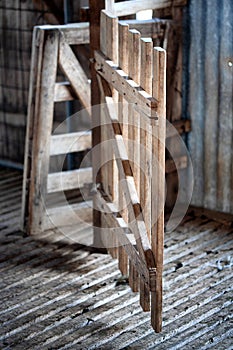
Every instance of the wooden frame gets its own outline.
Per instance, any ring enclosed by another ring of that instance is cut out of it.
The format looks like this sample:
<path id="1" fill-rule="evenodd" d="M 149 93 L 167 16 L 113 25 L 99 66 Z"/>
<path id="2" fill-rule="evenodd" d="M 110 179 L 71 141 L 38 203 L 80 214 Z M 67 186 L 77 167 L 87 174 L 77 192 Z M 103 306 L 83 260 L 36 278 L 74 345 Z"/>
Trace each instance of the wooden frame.
<path id="1" fill-rule="evenodd" d="M 165 114 L 166 51 L 160 48 L 153 48 L 153 41 L 163 36 L 164 24 L 172 21 L 149 21 L 145 30 L 139 27 L 142 23 L 119 21 L 117 15 L 121 16 L 133 13 L 123 9 L 126 4 L 107 1 L 107 11 L 101 11 L 100 42 L 98 36 L 99 21 L 93 7 L 94 1 L 90 0 L 90 15 L 93 20 L 90 33 L 92 54 L 96 58 L 91 62 L 92 82 L 92 92 L 90 100 L 90 89 L 87 78 L 69 45 L 89 43 L 88 24 L 61 26 L 48 26 L 36 27 L 34 33 L 26 147 L 22 217 L 23 227 L 32 235 L 52 226 L 50 218 L 59 216 L 62 209 L 60 224 L 64 226 L 68 208 L 54 208 L 46 213 L 43 200 L 48 192 L 52 192 L 77 188 L 76 176 L 82 177 L 81 186 L 87 181 L 91 183 L 92 169 L 79 169 L 63 174 L 49 174 L 49 157 L 64 152 L 67 144 L 78 137 L 78 133 L 51 137 L 54 103 L 61 101 L 69 101 L 78 97 L 85 108 L 105 102 L 105 113 L 101 114 L 101 107 L 97 115 L 98 123 L 94 123 L 92 146 L 111 140 L 113 146 L 101 152 L 101 156 L 104 160 L 106 151 L 111 160 L 99 173 L 96 180 L 97 184 L 94 199 L 94 225 L 101 230 L 105 225 L 108 229 L 108 237 L 100 235 L 113 257 L 118 257 L 120 270 L 124 274 L 129 273 L 129 282 L 133 291 L 140 290 L 140 303 L 144 311 L 151 311 L 151 322 L 154 329 L 160 333 L 162 326 L 162 281 L 163 257 L 164 213 L 163 209 L 165 180 Z M 179 5 L 185 1 L 172 1 L 147 1 L 142 4 L 138 1 L 131 1 L 131 5 L 135 4 L 137 10 L 161 8 L 161 2 L 164 6 Z M 87 134 L 82 142 L 73 147 L 71 151 L 85 150 L 90 144 L 90 134 Z M 58 64 L 70 83 L 56 83 L 56 76 Z M 73 210 L 79 212 L 85 218 L 89 217 L 90 211 L 82 203 L 74 206 Z M 136 164 L 140 164 L 146 160 L 147 167 L 147 176 L 142 176 Z M 156 28 L 155 34 L 151 35 L 151 39 L 146 39 L 151 28 Z M 65 186 L 60 187 L 59 180 L 64 178 Z M 128 140 L 135 141 L 135 147 L 130 147 Z M 174 165 L 170 164 L 166 172 L 173 171 Z M 119 109 L 115 110 L 114 106 L 115 102 L 120 103 Z M 144 145 L 144 150 L 140 153 L 140 142 Z M 179 163 L 184 167 L 185 159 Z M 123 185 L 119 187 L 119 181 L 123 181 Z M 92 166 L 96 168 L 95 159 Z M 106 125 L 102 126 L 103 118 Z"/>
<path id="2" fill-rule="evenodd" d="M 165 109 L 166 55 L 164 50 L 160 48 L 153 48 L 153 41 L 141 38 L 140 32 L 130 28 L 127 24 L 118 22 L 118 18 L 107 11 L 102 11 L 101 16 L 100 51 L 96 51 L 95 55 L 96 67 L 101 94 L 101 100 L 105 105 L 104 111 L 101 115 L 101 142 L 111 140 L 112 146 L 106 149 L 102 145 L 101 155 L 103 164 L 107 152 L 112 160 L 101 169 L 101 182 L 98 186 L 95 201 L 100 212 L 102 225 L 109 228 L 107 236 L 102 237 L 113 257 L 118 257 L 120 269 L 124 275 L 129 271 L 129 282 L 133 291 L 140 289 L 140 303 L 144 311 L 151 311 L 151 322 L 153 327 L 157 332 L 161 332 L 162 322 L 162 286 L 164 215 L 163 209 L 164 203 L 165 167 Z M 142 176 L 136 164 L 141 164 L 145 161 L 145 157 L 148 165 L 147 176 Z M 140 142 L 145 146 L 143 157 L 140 151 Z M 118 109 L 114 107 L 116 102 L 120 102 Z M 150 193 L 158 199 L 152 201 Z M 133 241 L 129 240 L 128 235 L 130 231 Z M 130 147 L 130 141 L 134 141 L 134 146 Z M 125 200 L 127 207 L 121 206 Z M 156 165 L 152 160 L 156 157 Z"/>
<path id="3" fill-rule="evenodd" d="M 130 0 L 130 4 L 126 2 L 117 2 L 116 4 L 114 0 L 106 0 L 105 3 L 105 8 L 107 11 L 115 16 L 120 17 L 134 14 L 140 11 L 142 11 L 150 9 L 156 10 L 157 9 L 161 9 L 169 7 L 183 6 L 187 4 L 187 0 L 143 0 L 145 1 L 137 0 Z"/>
<path id="4" fill-rule="evenodd" d="M 52 226 L 49 216 L 61 215 L 61 208 L 54 208 L 46 210 L 44 202 L 47 194 L 67 190 L 75 189 L 79 186 L 92 182 L 92 168 L 87 168 L 64 172 L 49 174 L 49 164 L 50 156 L 66 153 L 69 145 L 69 152 L 76 152 L 85 150 L 91 147 L 91 133 L 74 133 L 59 135 L 52 135 L 54 104 L 58 102 L 79 99 L 85 108 L 90 108 L 90 86 L 87 77 L 69 45 L 77 45 L 89 43 L 89 23 L 83 23 L 77 24 L 53 26 L 49 25 L 35 27 L 33 35 L 31 69 L 26 138 L 24 172 L 22 206 L 22 228 L 29 234 L 36 234 Z M 58 66 L 62 70 L 68 81 L 63 83 L 56 81 Z M 71 208 L 76 212 L 83 212 L 85 206 L 81 203 Z M 70 218 L 63 214 L 63 225 L 70 222 Z M 89 218 L 91 220 L 91 208 L 86 205 Z"/>

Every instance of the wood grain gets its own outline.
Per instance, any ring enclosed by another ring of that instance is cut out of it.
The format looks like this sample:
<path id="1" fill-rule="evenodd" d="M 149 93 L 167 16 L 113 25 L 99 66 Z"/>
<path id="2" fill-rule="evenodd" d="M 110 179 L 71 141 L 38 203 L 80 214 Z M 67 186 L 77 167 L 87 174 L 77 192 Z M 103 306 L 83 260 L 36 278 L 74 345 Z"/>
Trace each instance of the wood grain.
<path id="1" fill-rule="evenodd" d="M 121 2 L 115 3 L 114 8 L 114 14 L 117 16 L 124 16 L 134 14 L 139 11 L 150 9 L 163 8 L 174 6 L 182 6 L 186 5 L 187 1 L 188 0 L 175 0 L 171 1 L 165 0 L 144 0 L 143 2 L 139 0 L 133 0 L 129 2 L 131 3 L 130 4 L 126 2 Z"/>
<path id="2" fill-rule="evenodd" d="M 119 65 L 124 71 L 128 72 L 128 30 L 129 26 L 126 24 L 118 24 L 118 35 L 119 45 L 118 43 L 119 51 Z M 125 141 L 126 150 L 128 148 L 128 141 L 127 143 L 128 135 L 128 108 L 127 103 L 124 99 L 122 95 L 119 95 L 118 115 L 118 119 L 120 126 L 121 124 L 122 135 Z M 128 275 L 128 257 L 126 251 L 120 244 L 118 249 L 119 253 L 119 268 L 123 275 Z M 119 206 L 121 214 L 124 220 L 128 223 L 128 212 L 126 203 L 121 186 L 119 186 Z M 120 181 L 120 174 L 119 179 Z"/>
<path id="3" fill-rule="evenodd" d="M 90 167 L 88 168 L 82 168 L 74 170 L 66 171 L 55 173 L 48 174 L 47 187 L 47 193 L 51 193 L 56 192 L 69 190 L 74 189 L 81 188 L 86 184 L 91 184 L 92 182 L 92 168 Z"/>
<path id="4" fill-rule="evenodd" d="M 158 123 L 152 120 L 153 155 L 156 156 L 158 163 L 152 167 L 152 193 L 157 195 L 157 201 L 155 197 L 152 201 L 152 215 L 153 221 L 156 217 L 157 221 L 152 223 L 152 249 L 156 259 L 156 293 L 152 293 L 151 318 L 152 326 L 156 332 L 160 332 L 162 327 L 162 282 L 163 260 L 164 232 L 164 205 L 165 197 L 164 199 L 165 176 L 165 145 L 166 123 L 166 51 L 160 48 L 154 48 L 153 55 L 153 96 L 159 101 L 158 112 Z"/>
<path id="5" fill-rule="evenodd" d="M 90 85 L 88 79 L 79 62 L 75 56 L 70 46 L 66 43 L 65 38 L 62 37 L 60 40 L 59 51 L 59 63 L 60 67 L 70 82 L 73 89 L 79 98 L 83 105 L 87 110 L 90 109 L 91 104 L 90 91 Z"/>
<path id="6" fill-rule="evenodd" d="M 92 148 L 94 149 L 100 143 L 101 139 L 100 114 L 100 109 L 99 107 L 101 100 L 100 92 L 94 62 L 94 51 L 100 49 L 100 11 L 104 8 L 105 4 L 104 0 L 89 0 L 90 31 L 90 38 L 91 60 L 90 64 L 91 76 L 91 96 L 92 116 L 95 115 L 95 116 L 92 120 Z M 98 229 L 101 225 L 101 213 L 97 210 L 93 209 L 93 216 L 94 238 L 94 246 L 102 247 L 103 246 L 99 229 Z M 101 183 L 101 170 L 99 170 L 98 159 L 92 158 L 93 176 L 93 183 Z M 96 208 L 96 200 L 95 195 L 93 198 L 94 208 Z"/>
<path id="7" fill-rule="evenodd" d="M 152 149 L 151 147 L 152 143 L 150 123 L 146 122 L 143 117 L 141 119 L 140 138 L 140 150 L 141 160 L 140 164 L 142 168 L 141 170 L 140 183 L 140 200 L 143 212 L 145 223 L 147 229 L 148 235 L 149 240 L 151 241 L 151 175 Z M 144 90 L 151 94 L 152 94 L 152 78 L 153 44 L 152 39 L 141 39 L 141 69 L 140 84 Z M 144 311 L 150 311 L 150 290 L 144 283 L 140 278 L 140 303 Z"/>
<path id="8" fill-rule="evenodd" d="M 43 61 L 44 32 L 36 28 L 33 31 L 32 48 L 31 67 L 30 76 L 28 105 L 27 118 L 27 123 L 25 143 L 24 170 L 23 183 L 22 200 L 21 223 L 21 229 L 24 231 L 28 231 L 29 203 L 30 180 L 31 176 L 32 160 L 32 144 L 33 138 L 37 115 L 38 103 L 35 99 L 37 94 L 39 94 L 40 84 L 41 72 Z"/>
<path id="9" fill-rule="evenodd" d="M 50 156 L 58 155 L 61 154 L 65 154 L 73 152 L 78 152 L 86 150 L 90 148 L 91 148 L 91 134 L 90 130 L 85 132 L 74 132 L 66 134 L 56 135 L 52 135 L 50 141 Z"/>
<path id="10" fill-rule="evenodd" d="M 29 223 L 28 228 L 29 234 L 34 234 L 41 230 L 41 219 L 45 213 L 44 203 L 47 186 L 47 179 L 49 168 L 49 152 L 50 138 L 52 130 L 54 105 L 54 87 L 56 78 L 59 44 L 59 31 L 49 31 L 45 31 L 45 36 L 43 50 L 43 57 L 38 74 L 41 76 L 41 80 L 37 80 L 37 77 L 33 78 L 36 80 L 37 90 L 35 91 L 33 85 L 32 101 L 32 105 L 34 102 L 33 98 L 35 98 L 35 109 L 33 117 L 35 118 L 34 124 L 33 135 L 32 157 L 33 161 L 31 165 L 31 178 L 36 181 L 30 181 L 29 197 L 29 201 L 28 205 L 29 209 Z"/>
<path id="11" fill-rule="evenodd" d="M 73 99 L 73 89 L 79 97 L 81 91 L 77 92 L 77 84 L 73 79 L 77 73 L 82 76 L 81 83 L 85 80 L 87 91 L 85 98 L 87 104 L 88 96 L 88 91 L 90 96 L 90 88 L 82 70 L 78 72 L 79 63 L 69 45 L 65 42 L 65 37 L 70 43 L 72 34 L 74 40 L 74 32 L 78 31 L 79 25 L 53 26 L 35 26 L 32 44 L 33 48 L 31 69 L 30 76 L 30 88 L 28 110 L 28 122 L 26 139 L 25 158 L 25 166 L 23 190 L 22 203 L 22 224 L 23 228 L 29 234 L 36 234 L 47 228 L 43 222 L 46 215 L 46 195 L 49 193 L 77 188 L 80 182 L 82 186 L 87 182 L 91 183 L 91 168 L 75 170 L 70 172 L 58 173 L 49 174 L 49 163 L 51 155 L 65 154 L 70 152 L 85 150 L 91 146 L 90 132 L 83 136 L 83 133 L 77 133 L 62 135 L 52 135 L 53 120 L 54 114 L 54 105 L 55 101 L 64 101 Z M 60 83 L 56 83 L 58 65 L 59 61 L 70 79 L 75 85 Z M 89 25 L 84 24 L 80 26 L 81 33 L 79 37 L 77 33 L 77 40 L 81 40 L 82 35 L 86 36 Z M 77 138 L 83 138 L 79 145 Z"/>
<path id="12" fill-rule="evenodd" d="M 151 114 L 151 109 L 156 111 L 157 107 L 157 101 L 150 95 L 142 89 L 138 89 L 139 85 L 129 78 L 128 77 L 127 73 L 120 69 L 117 69 L 116 65 L 112 61 L 108 60 L 106 62 L 106 57 L 99 52 L 95 52 L 96 65 L 96 69 L 99 75 L 100 75 L 108 82 L 113 85 L 114 88 L 118 90 L 118 91 L 126 100 L 128 102 L 135 105 L 135 110 L 143 112 L 148 118 Z"/>

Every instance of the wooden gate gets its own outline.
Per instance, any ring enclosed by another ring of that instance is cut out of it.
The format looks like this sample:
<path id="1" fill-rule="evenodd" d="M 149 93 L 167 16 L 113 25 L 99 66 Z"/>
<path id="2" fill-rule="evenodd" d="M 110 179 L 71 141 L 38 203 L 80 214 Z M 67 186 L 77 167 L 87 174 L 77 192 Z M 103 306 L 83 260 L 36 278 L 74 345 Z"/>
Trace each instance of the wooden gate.
<path id="1" fill-rule="evenodd" d="M 90 85 L 86 76 L 70 45 L 89 44 L 89 23 L 83 23 L 75 24 L 56 26 L 48 25 L 35 27 L 33 34 L 30 82 L 25 152 L 22 209 L 22 228 L 29 234 L 34 234 L 55 226 L 71 225 L 71 211 L 81 214 L 84 220 L 88 218 L 91 222 L 91 207 L 84 202 L 79 203 L 72 206 L 54 207 L 47 210 L 45 203 L 47 194 L 62 191 L 76 189 L 87 183 L 92 183 L 92 171 L 91 167 L 53 173 L 49 173 L 49 167 L 50 157 L 61 154 L 83 151 L 91 147 L 91 132 L 73 132 L 56 135 L 52 134 L 55 103 L 69 101 L 76 99 L 80 100 L 83 106 L 90 112 Z M 57 82 L 58 69 L 61 69 L 67 80 L 66 82 Z M 77 218 L 73 214 L 75 221 L 77 225 Z"/>
<path id="2" fill-rule="evenodd" d="M 101 214 L 101 226 L 110 228 L 102 234 L 102 238 L 113 257 L 118 257 L 120 270 L 125 275 L 129 272 L 129 283 L 133 291 L 140 289 L 140 303 L 144 311 L 151 311 L 151 323 L 156 332 L 160 332 L 162 325 L 162 280 L 163 258 L 164 214 L 165 162 L 165 117 L 166 51 L 158 47 L 153 48 L 152 39 L 143 39 L 140 32 L 134 29 L 130 29 L 128 24 L 121 22 L 108 9 L 101 12 L 100 45 L 100 50 L 95 53 L 96 69 L 102 97 L 101 118 L 101 174 L 94 202 Z"/>

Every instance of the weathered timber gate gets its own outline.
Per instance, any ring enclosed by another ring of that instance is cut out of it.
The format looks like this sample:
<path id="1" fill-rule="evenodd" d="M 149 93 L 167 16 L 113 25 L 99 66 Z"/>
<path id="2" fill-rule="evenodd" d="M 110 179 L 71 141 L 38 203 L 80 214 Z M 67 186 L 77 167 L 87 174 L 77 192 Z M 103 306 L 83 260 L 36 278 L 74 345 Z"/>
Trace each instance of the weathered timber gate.
<path id="1" fill-rule="evenodd" d="M 107 233 L 103 230 L 102 238 L 113 257 L 118 257 L 120 270 L 124 274 L 129 273 L 129 283 L 133 291 L 140 289 L 140 303 L 144 311 L 151 311 L 151 322 L 153 327 L 157 332 L 161 332 L 162 322 L 162 280 L 163 258 L 164 214 L 165 163 L 165 125 L 166 113 L 165 109 L 166 87 L 166 51 L 158 47 L 153 48 L 152 39 L 143 39 L 140 32 L 119 21 L 117 17 L 108 9 L 101 12 L 100 43 L 100 51 L 96 51 L 95 56 L 97 75 L 101 92 L 103 106 L 100 113 L 100 127 L 101 131 L 100 154 L 102 164 L 100 182 L 97 186 L 94 202 L 101 213 L 101 226 L 108 228 Z"/>
<path id="2" fill-rule="evenodd" d="M 91 210 L 87 203 L 83 202 L 69 206 L 46 208 L 46 194 L 75 189 L 92 182 L 92 167 L 54 173 L 49 173 L 49 162 L 51 156 L 82 151 L 91 148 L 91 132 L 76 132 L 52 135 L 53 121 L 55 103 L 79 99 L 86 109 L 90 108 L 90 86 L 85 73 L 70 46 L 89 43 L 89 23 L 76 24 L 56 26 L 48 25 L 35 27 L 33 34 L 32 52 L 28 109 L 24 170 L 22 206 L 22 227 L 30 234 L 34 234 L 44 230 L 55 226 L 70 225 L 72 220 L 70 213 L 80 213 L 84 220 L 91 219 Z M 67 78 L 67 82 L 56 82 L 59 67 Z M 73 219 L 77 220 L 77 216 L 73 215 Z"/>
<path id="3" fill-rule="evenodd" d="M 107 0 L 107 11 L 102 11 L 101 20 L 100 51 L 95 52 L 95 66 L 102 98 L 101 116 L 100 125 L 94 125 L 92 139 L 100 139 L 100 158 L 103 165 L 99 172 L 94 201 L 95 212 L 99 211 L 101 218 L 102 239 L 112 255 L 119 258 L 119 268 L 124 275 L 129 273 L 129 282 L 133 291 L 137 291 L 140 284 L 140 302 L 144 311 L 151 311 L 152 326 L 157 332 L 161 331 L 162 321 L 162 281 L 163 259 L 165 164 L 165 118 L 166 52 L 159 47 L 153 48 L 153 44 L 166 34 L 166 26 L 163 20 L 154 20 L 144 23 L 118 21 L 118 17 L 134 13 L 125 3 L 116 3 Z M 85 169 L 49 174 L 49 159 L 51 155 L 67 152 L 67 143 L 72 146 L 72 151 L 83 150 L 90 146 L 90 135 L 85 135 L 85 140 L 80 143 L 74 143 L 79 135 L 73 133 L 65 135 L 51 135 L 53 116 L 54 102 L 65 101 L 78 97 L 85 107 L 89 107 L 89 87 L 87 79 L 69 45 L 88 43 L 88 30 L 87 25 L 36 27 L 34 35 L 26 145 L 22 217 L 24 227 L 30 233 L 36 233 L 50 227 L 54 217 L 57 225 L 71 221 L 64 206 L 46 211 L 43 200 L 49 192 L 72 189 L 91 181 L 91 169 Z M 157 1 L 130 1 L 136 12 L 148 8 L 159 8 Z M 68 84 L 56 83 L 56 74 L 58 65 L 69 80 Z M 74 207 L 74 211 L 81 212 L 84 220 L 90 213 L 84 202 Z M 93 159 L 94 176 L 98 170 Z M 99 47 L 92 44 L 92 49 Z M 105 141 L 109 147 L 104 148 Z"/>

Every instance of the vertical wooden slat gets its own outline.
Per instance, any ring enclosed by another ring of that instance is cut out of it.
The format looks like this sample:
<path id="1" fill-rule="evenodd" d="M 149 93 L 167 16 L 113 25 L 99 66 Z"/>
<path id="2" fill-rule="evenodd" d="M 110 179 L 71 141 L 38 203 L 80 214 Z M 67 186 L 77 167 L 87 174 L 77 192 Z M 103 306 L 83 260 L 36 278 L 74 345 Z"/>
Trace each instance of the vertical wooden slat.
<path id="1" fill-rule="evenodd" d="M 233 195 L 231 186 L 232 168 L 231 164 L 232 160 L 232 153 L 233 139 L 232 135 L 233 127 L 233 106 L 232 102 L 233 90 L 233 71 L 232 66 L 227 65 L 231 57 L 231 63 L 232 61 L 233 44 L 232 37 L 233 30 L 232 17 L 233 6 L 232 1 L 223 1 L 221 4 L 221 23 L 219 64 L 220 74 L 220 87 L 219 118 L 219 136 L 218 140 L 219 144 L 218 155 L 218 183 L 217 204 L 217 209 L 221 209 L 225 212 L 230 212 L 232 206 L 231 201 Z"/>
<path id="2" fill-rule="evenodd" d="M 110 185 L 109 183 L 109 179 L 112 175 L 112 169 L 111 164 L 105 162 L 109 156 L 109 148 L 105 146 L 108 139 L 107 126 L 107 120 L 102 108 L 101 109 L 100 117 L 101 139 L 101 146 L 100 148 L 101 152 L 100 156 L 101 166 L 101 184 L 105 193 L 110 197 L 110 192 L 109 187 L 111 187 L 112 179 L 110 179 Z M 101 11 L 101 15 L 100 38 L 100 50 L 107 56 L 107 16 L 105 11 Z M 112 245 L 112 230 L 108 231 L 104 230 L 104 235 L 102 238 L 104 244 L 108 251 L 113 257 L 114 255 L 110 248 Z M 101 96 L 100 103 L 103 104 L 105 103 L 104 92 L 102 90 Z"/>
<path id="3" fill-rule="evenodd" d="M 106 42 L 106 56 L 110 58 L 117 66 L 118 62 L 118 18 L 113 16 L 108 15 L 106 18 L 106 31 L 107 35 Z M 118 195 L 117 190 L 118 185 L 118 181 L 117 177 L 118 175 L 116 163 L 114 160 L 113 147 L 112 149 L 110 144 L 106 152 L 109 152 L 109 159 L 111 159 L 108 165 L 108 183 L 110 191 L 111 196 L 113 201 L 117 202 Z M 112 89 L 112 95 L 113 99 L 117 104 L 118 100 L 118 94 L 116 90 Z M 107 132 L 107 138 L 110 139 L 110 134 L 111 133 Z M 106 129 L 109 130 L 109 127 Z"/>
<path id="4" fill-rule="evenodd" d="M 132 139 L 132 150 L 129 149 L 129 155 L 132 157 L 129 159 L 133 161 L 132 167 L 138 196 L 140 193 L 140 170 L 139 166 L 140 162 L 140 114 L 133 110 L 132 106 L 130 106 L 130 121 L 131 125 L 129 126 L 130 134 L 130 139 Z M 140 32 L 133 29 L 129 31 L 129 68 L 128 66 L 129 72 L 129 76 L 138 84 L 140 84 L 140 74 L 141 66 L 140 62 L 141 58 Z"/>
<path id="5" fill-rule="evenodd" d="M 129 64 L 128 66 L 129 58 L 129 25 L 127 24 L 119 24 L 119 40 L 120 44 L 119 49 L 119 65 L 126 74 L 127 76 L 129 73 Z M 119 102 L 123 104 L 119 106 L 120 108 L 119 114 L 121 119 L 122 125 L 122 134 L 125 141 L 126 139 L 125 145 L 127 150 L 128 148 L 128 125 L 129 121 L 128 110 L 128 104 L 126 100 L 121 96 L 119 96 Z"/>
<path id="6" fill-rule="evenodd" d="M 141 121 L 143 124 L 141 130 L 141 142 L 143 146 L 141 150 L 141 159 L 145 162 L 145 166 L 143 170 L 145 171 L 145 176 L 140 179 L 140 198 L 142 206 L 144 209 L 144 218 L 148 233 L 151 229 L 151 211 L 149 207 L 151 202 L 151 164 L 152 160 L 151 158 L 152 154 L 151 143 L 152 145 L 151 133 L 151 129 L 149 121 L 142 117 Z M 152 39 L 141 39 L 141 86 L 147 93 L 152 94 L 152 66 L 153 48 L 153 44 Z"/>
<path id="7" fill-rule="evenodd" d="M 43 62 L 41 68 L 41 77 L 40 88 L 35 96 L 37 115 L 36 121 L 34 125 L 32 157 L 33 160 L 31 174 L 31 178 L 36 180 L 30 182 L 29 213 L 29 220 L 30 234 L 33 234 L 41 230 L 40 229 L 43 215 L 45 211 L 44 202 L 47 189 L 47 179 L 49 167 L 50 145 L 50 138 L 52 130 L 53 118 L 54 103 L 55 83 L 57 71 L 58 56 L 59 31 L 45 31 L 45 38 L 43 56 Z"/>
<path id="8" fill-rule="evenodd" d="M 165 151 L 166 105 L 166 51 L 160 48 L 154 48 L 153 55 L 153 85 L 152 89 L 154 98 L 158 99 L 158 107 L 157 114 L 158 120 L 152 119 L 153 151 L 154 157 L 155 155 L 159 164 L 155 164 L 153 159 L 152 172 L 152 194 L 158 194 L 158 198 L 152 199 L 152 219 L 158 218 L 156 223 L 152 222 L 152 248 L 156 261 L 156 292 L 151 292 L 151 323 L 156 332 L 160 332 L 162 327 L 162 283 L 163 261 L 164 229 L 164 199 L 165 177 Z M 153 136 L 157 136 L 158 140 Z"/>
<path id="9" fill-rule="evenodd" d="M 140 117 L 139 113 L 136 113 L 131 105 L 129 105 L 129 117 L 128 136 L 129 140 L 128 147 L 128 154 L 132 169 L 137 192 L 139 197 L 140 193 L 140 166 L 139 168 L 140 160 Z M 140 60 L 140 32 L 133 29 L 129 31 L 128 44 L 129 55 L 128 58 L 128 73 L 129 77 L 133 79 L 137 84 L 140 84 L 140 67 L 141 69 Z M 130 268 L 129 270 L 130 276 L 129 281 L 133 291 L 138 291 L 138 274 L 135 268 L 130 261 L 129 264 Z"/>
<path id="10" fill-rule="evenodd" d="M 128 56 L 129 52 L 128 49 L 128 45 L 129 25 L 125 23 L 120 23 L 118 24 L 119 46 L 119 65 L 122 69 L 124 71 L 127 73 L 128 73 Z"/>
<path id="11" fill-rule="evenodd" d="M 108 155 L 106 151 L 103 143 L 107 141 L 107 129 L 105 116 L 102 111 L 101 113 L 100 121 L 101 123 L 101 173 L 102 171 L 101 181 L 103 188 L 106 194 L 109 194 L 108 181 L 108 167 L 104 160 Z M 107 54 L 107 16 L 105 12 L 101 11 L 100 17 L 101 16 L 100 37 L 100 49 L 106 56 Z M 100 104 L 104 103 L 104 96 L 101 95 Z"/>
<path id="12" fill-rule="evenodd" d="M 102 12 L 101 10 L 101 23 L 100 44 L 100 48 L 103 53 L 110 59 L 115 63 L 118 64 L 118 18 L 108 13 L 108 15 L 104 9 Z"/>
<path id="13" fill-rule="evenodd" d="M 103 159 L 107 158 L 109 162 L 103 165 L 102 176 L 102 184 L 105 191 L 108 195 L 112 201 L 117 201 L 118 196 L 117 189 L 117 170 L 116 163 L 114 160 L 113 148 L 111 147 L 111 143 L 109 130 L 109 126 L 103 116 L 103 125 L 101 126 L 102 130 L 102 142 L 105 142 L 105 146 L 103 143 L 102 151 Z M 108 57 L 115 63 L 117 64 L 118 60 L 118 21 L 117 17 L 112 16 L 103 11 L 101 13 L 101 24 L 100 43 L 100 47 L 103 53 Z M 109 251 L 112 257 L 116 258 L 118 253 L 117 248 L 118 242 L 117 244 L 116 238 L 113 233 L 109 231 L 109 236 L 107 239 L 108 243 Z M 112 88 L 112 95 L 117 103 L 117 96 L 116 92 Z M 102 102 L 104 103 L 104 99 Z"/>
<path id="14" fill-rule="evenodd" d="M 106 54 L 117 66 L 118 62 L 118 18 L 113 16 L 107 15 L 106 26 L 107 37 L 106 42 Z M 108 166 L 108 183 L 112 199 L 118 206 L 118 172 L 116 162 L 114 159 L 113 146 L 112 148 L 110 144 L 108 147 L 109 157 L 110 160 Z M 118 258 L 118 243 L 115 235 L 112 235 L 111 240 L 111 247 L 110 251 L 113 258 Z M 118 100 L 118 94 L 116 90 L 112 89 L 112 95 L 113 99 L 117 104 Z M 109 141 L 111 134 L 108 125 L 107 132 L 107 137 Z M 116 108 L 117 110 L 117 105 Z"/>
<path id="15" fill-rule="evenodd" d="M 109 173 L 110 169 L 108 160 L 109 154 L 109 150 L 106 144 L 108 141 L 108 136 L 107 121 L 108 123 L 107 117 L 104 112 L 104 106 L 105 100 L 104 89 L 101 89 L 100 108 L 100 119 L 101 133 L 101 137 L 100 154 L 96 155 L 96 156 L 100 157 L 101 171 L 101 184 L 102 188 L 108 197 L 110 197 L 109 184 Z M 113 244 L 113 232 L 110 228 L 109 230 L 102 230 L 101 238 L 104 245 L 107 249 L 110 254 L 114 257 L 114 252 L 111 248 Z M 102 214 L 101 222 L 103 227 L 105 226 L 104 214 Z M 100 81 L 99 84 L 103 84 Z M 98 77 L 99 81 L 101 79 Z M 112 171 L 111 174 L 112 176 Z"/>
<path id="16" fill-rule="evenodd" d="M 151 239 L 151 205 L 150 207 L 151 199 L 151 163 L 152 159 L 151 154 L 152 150 L 151 147 L 152 143 L 150 125 L 149 121 L 145 118 L 141 118 L 140 138 L 141 148 L 140 152 L 141 156 L 141 163 L 142 170 L 140 178 L 140 202 L 143 210 L 143 214 L 147 231 L 149 235 L 149 239 Z M 147 93 L 152 94 L 152 64 L 153 44 L 152 39 L 141 39 L 141 75 L 140 79 L 141 83 L 141 86 Z M 144 311 L 150 311 L 150 291 L 141 278 L 140 280 L 140 303 Z"/>
<path id="17" fill-rule="evenodd" d="M 36 96 L 38 95 L 40 87 L 40 79 L 39 81 L 40 73 L 42 68 L 43 56 L 44 34 L 45 32 L 35 27 L 33 31 L 32 50 L 31 64 L 30 79 L 30 87 L 28 100 L 27 123 L 25 147 L 24 168 L 23 183 L 22 200 L 21 223 L 21 227 L 24 232 L 28 230 L 29 201 L 29 191 L 31 171 L 32 161 L 32 145 L 34 126 L 36 122 L 37 115 L 38 101 L 35 105 L 36 100 Z"/>
<path id="18" fill-rule="evenodd" d="M 127 24 L 123 25 L 119 24 L 118 26 L 119 44 L 119 66 L 128 74 L 128 30 L 129 26 Z M 128 109 L 126 101 L 125 102 L 123 98 L 120 94 L 119 96 L 118 117 L 120 125 L 121 125 L 123 138 L 126 141 L 125 144 L 127 148 L 128 128 Z M 128 275 L 128 258 L 126 253 L 123 247 L 119 245 L 118 251 L 119 257 L 118 255 L 119 261 L 119 268 L 123 275 Z M 128 221 L 128 213 L 127 209 L 121 210 L 121 209 L 125 207 L 126 203 L 124 199 L 123 192 L 121 186 L 119 186 L 119 206 L 122 216 L 127 223 Z"/>
<path id="19" fill-rule="evenodd" d="M 117 18 L 109 15 L 103 10 L 101 13 L 101 23 L 100 44 L 100 48 L 103 53 L 117 64 L 118 60 L 118 22 Z M 105 192 L 109 195 L 112 200 L 114 196 L 113 192 L 114 192 L 115 181 L 114 176 L 116 172 L 114 174 L 114 168 L 116 168 L 113 161 L 109 161 L 108 163 L 103 166 L 103 177 L 102 181 L 104 188 Z M 104 158 L 113 159 L 113 153 L 110 142 L 105 146 L 103 152 L 105 152 Z M 105 123 L 101 126 L 102 130 L 102 141 L 106 141 L 109 140 L 108 125 Z M 114 92 L 112 88 L 112 94 L 114 98 Z"/>

